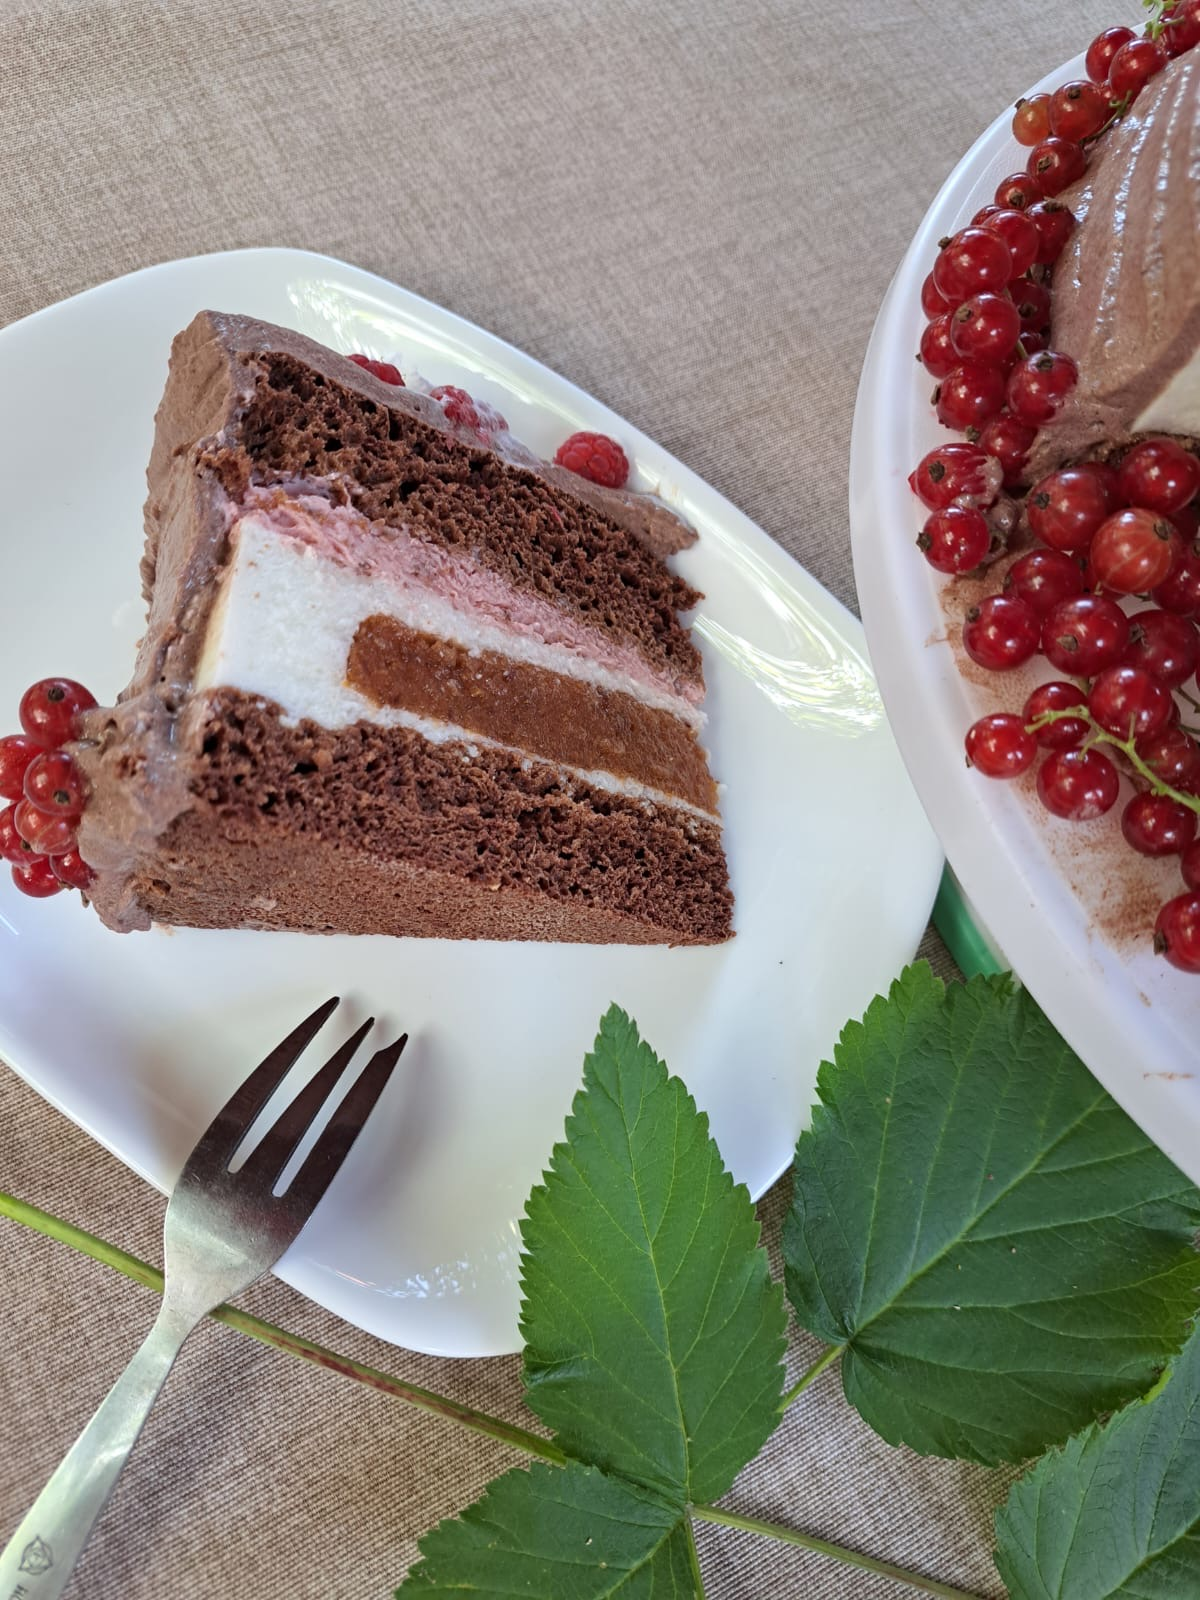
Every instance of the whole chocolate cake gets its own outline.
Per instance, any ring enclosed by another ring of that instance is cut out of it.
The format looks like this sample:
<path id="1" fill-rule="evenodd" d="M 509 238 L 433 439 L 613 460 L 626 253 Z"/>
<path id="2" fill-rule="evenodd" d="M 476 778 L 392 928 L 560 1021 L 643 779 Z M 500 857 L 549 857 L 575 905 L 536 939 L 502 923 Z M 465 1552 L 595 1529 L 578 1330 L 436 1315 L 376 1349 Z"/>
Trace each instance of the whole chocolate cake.
<path id="1" fill-rule="evenodd" d="M 691 944 L 728 939 L 732 909 L 713 782 L 699 741 L 704 687 L 700 658 L 679 616 L 701 598 L 663 560 L 695 537 L 667 508 L 647 497 L 601 487 L 532 457 L 505 433 L 492 439 L 450 419 L 435 399 L 392 383 L 297 334 L 238 316 L 203 312 L 175 341 L 150 464 L 144 587 L 150 615 L 132 681 L 115 706 L 87 712 L 74 754 L 90 788 L 78 846 L 94 877 L 87 894 L 108 926 L 125 931 L 163 923 L 471 938 Z"/>

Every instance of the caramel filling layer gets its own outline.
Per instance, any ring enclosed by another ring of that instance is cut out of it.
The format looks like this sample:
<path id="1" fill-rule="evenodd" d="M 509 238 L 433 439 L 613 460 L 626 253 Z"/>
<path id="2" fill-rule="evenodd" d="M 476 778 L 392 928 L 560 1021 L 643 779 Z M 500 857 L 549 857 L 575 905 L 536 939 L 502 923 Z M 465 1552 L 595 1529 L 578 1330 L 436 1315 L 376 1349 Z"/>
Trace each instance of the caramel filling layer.
<path id="1" fill-rule="evenodd" d="M 379 706 L 401 709 L 454 724 L 484 737 L 560 764 L 609 773 L 676 796 L 705 811 L 716 812 L 716 790 L 693 730 L 666 711 L 644 705 L 634 697 L 487 651 L 473 654 L 464 647 L 412 629 L 388 615 L 373 615 L 358 625 L 346 666 L 346 684 Z"/>

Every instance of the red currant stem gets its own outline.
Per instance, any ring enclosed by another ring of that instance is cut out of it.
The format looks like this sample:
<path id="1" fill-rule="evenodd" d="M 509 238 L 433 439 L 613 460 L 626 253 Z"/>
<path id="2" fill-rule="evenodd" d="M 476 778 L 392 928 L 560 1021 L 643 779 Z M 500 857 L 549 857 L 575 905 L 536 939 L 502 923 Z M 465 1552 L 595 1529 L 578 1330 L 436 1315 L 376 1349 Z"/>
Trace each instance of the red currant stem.
<path id="1" fill-rule="evenodd" d="M 1087 148 L 1093 145 L 1098 141 L 1116 124 L 1121 120 L 1128 107 L 1129 101 L 1128 96 L 1125 96 L 1104 124 L 1093 134 L 1080 141 L 1083 147 Z"/>
<path id="2" fill-rule="evenodd" d="M 1022 361 L 1028 359 L 1028 352 L 1022 341 L 1018 339 L 1015 348 L 1017 354 Z"/>
<path id="3" fill-rule="evenodd" d="M 1151 13 L 1147 26 L 1147 36 L 1152 39 L 1157 39 L 1166 25 L 1162 14 L 1171 0 L 1143 0 L 1144 8 Z"/>
<path id="4" fill-rule="evenodd" d="M 1133 739 L 1124 740 L 1097 725 L 1086 704 L 1049 712 L 1027 725 L 1026 730 L 1032 734 L 1052 723 L 1069 718 L 1085 720 L 1093 730 L 1083 748 L 1087 749 L 1098 744 L 1108 744 L 1122 752 L 1135 770 L 1149 785 L 1151 792 L 1168 797 L 1200 816 L 1200 797 L 1184 793 L 1163 782 L 1144 761 L 1138 753 Z"/>

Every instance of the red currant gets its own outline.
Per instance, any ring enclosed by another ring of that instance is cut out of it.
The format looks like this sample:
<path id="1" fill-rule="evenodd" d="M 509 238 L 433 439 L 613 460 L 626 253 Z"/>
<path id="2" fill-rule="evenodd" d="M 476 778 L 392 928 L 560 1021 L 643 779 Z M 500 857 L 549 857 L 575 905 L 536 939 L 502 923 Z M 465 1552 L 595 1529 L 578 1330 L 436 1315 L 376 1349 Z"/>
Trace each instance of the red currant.
<path id="1" fill-rule="evenodd" d="M 1165 610 L 1184 617 L 1195 617 L 1200 611 L 1200 552 L 1189 545 L 1184 551 L 1164 582 L 1152 591 L 1151 597 L 1158 606 Z"/>
<path id="2" fill-rule="evenodd" d="M 1169 515 L 1182 511 L 1200 490 L 1200 461 L 1173 440 L 1156 438 L 1135 445 L 1124 458 L 1119 469 L 1119 479 L 1122 495 L 1128 504 Z"/>
<path id="3" fill-rule="evenodd" d="M 1150 737 L 1163 731 L 1170 722 L 1173 703 L 1169 691 L 1142 668 L 1118 665 L 1102 670 L 1093 682 L 1088 698 L 1089 709 L 1094 720 L 1109 733 L 1124 740 Z"/>
<path id="4" fill-rule="evenodd" d="M 1119 478 L 1116 469 L 1107 463 L 1095 462 L 1086 462 L 1079 465 L 1078 470 L 1092 475 L 1101 485 L 1107 498 L 1110 512 L 1123 508 L 1126 502 L 1120 491 Z"/>
<path id="5" fill-rule="evenodd" d="M 1010 713 L 996 713 L 982 717 L 968 729 L 965 741 L 967 761 L 985 776 L 993 778 L 1011 778 L 1026 772 L 1033 763 L 1037 748 L 1035 739 L 1027 733 L 1020 717 Z"/>
<path id="6" fill-rule="evenodd" d="M 1194 891 L 1179 896 L 1166 903 L 1159 912 L 1155 927 L 1154 949 L 1178 969 L 1191 973 L 1200 972 L 1200 894 Z"/>
<path id="7" fill-rule="evenodd" d="M 1170 725 L 1158 733 L 1137 741 L 1137 753 L 1159 781 L 1177 789 L 1187 789 L 1200 775 L 1200 746 L 1180 727 Z"/>
<path id="8" fill-rule="evenodd" d="M 1130 644 L 1123 658 L 1124 664 L 1143 668 L 1169 689 L 1178 688 L 1194 674 L 1200 654 L 1200 643 L 1195 629 L 1187 619 L 1159 609 L 1148 609 L 1130 616 L 1131 632 Z"/>
<path id="9" fill-rule="evenodd" d="M 1086 695 L 1076 685 L 1060 681 L 1052 681 L 1036 688 L 1026 701 L 1022 715 L 1024 723 L 1040 746 L 1049 749 L 1076 749 L 1091 733 L 1091 725 L 1085 716 L 1062 716 L 1061 713 L 1078 709 L 1086 710 Z M 1059 714 L 1057 720 L 1036 726 L 1043 719 L 1053 713 Z"/>
<path id="10" fill-rule="evenodd" d="M 1188 888 L 1194 891 L 1200 890 L 1200 839 L 1188 845 L 1182 853 L 1181 868 L 1183 879 Z"/>
<path id="11" fill-rule="evenodd" d="M 1031 425 L 1040 426 L 1052 420 L 1069 392 L 1075 387 L 1078 375 L 1076 364 L 1070 357 L 1044 350 L 1017 364 L 1008 377 L 1007 394 L 1009 408 L 1019 419 Z"/>
<path id="12" fill-rule="evenodd" d="M 961 359 L 952 342 L 952 313 L 946 313 L 935 318 L 926 325 L 921 337 L 919 351 L 921 362 L 933 378 L 943 380 L 958 364 Z"/>
<path id="13" fill-rule="evenodd" d="M 1085 60 L 1085 67 L 1089 77 L 1096 83 L 1102 85 L 1106 84 L 1113 58 L 1120 47 L 1136 38 L 1135 32 L 1127 27 L 1112 27 L 1099 34 L 1089 47 Z"/>
<path id="14" fill-rule="evenodd" d="M 1149 511 L 1130 508 L 1116 513 L 1103 522 L 1092 539 L 1090 557 L 1097 581 L 1117 594 L 1144 594 L 1162 584 L 1183 552 L 1181 537 L 1169 519 Z"/>
<path id="15" fill-rule="evenodd" d="M 977 445 L 957 441 L 947 443 L 927 454 L 910 475 L 908 481 L 913 492 L 930 510 L 940 510 L 952 504 L 972 505 L 984 509 L 993 503 L 999 491 L 1001 480 L 1000 467 Z"/>
<path id="16" fill-rule="evenodd" d="M 1161 857 L 1180 853 L 1194 840 L 1197 818 L 1193 810 L 1168 796 L 1149 793 L 1138 793 L 1128 802 L 1122 815 L 1122 831 L 1127 843 L 1139 853 L 1151 857 Z"/>
<path id="17" fill-rule="evenodd" d="M 943 425 L 957 431 L 979 430 L 1003 408 L 1006 389 L 1005 374 L 994 366 L 986 366 L 977 361 L 963 361 L 943 379 L 935 394 L 935 405 L 938 418 Z"/>
<path id="18" fill-rule="evenodd" d="M 18 864 L 26 860 L 33 854 L 31 846 L 17 833 L 14 820 L 16 805 L 12 803 L 0 811 L 0 859 L 12 864 Z"/>
<path id="19" fill-rule="evenodd" d="M 1002 209 L 1027 210 L 1045 195 L 1037 178 L 1026 172 L 1013 174 L 1006 178 L 999 184 L 995 193 L 995 203 Z"/>
<path id="20" fill-rule="evenodd" d="M 1191 544 L 1200 536 L 1200 499 L 1196 499 L 1172 514 L 1172 520 L 1186 543 Z"/>
<path id="21" fill-rule="evenodd" d="M 0 739 L 0 797 L 10 800 L 18 800 L 24 796 L 24 775 L 29 766 L 43 751 L 43 747 L 25 735 L 10 735 Z"/>
<path id="22" fill-rule="evenodd" d="M 1168 5 L 1163 15 L 1165 26 L 1160 37 L 1170 57 L 1174 58 L 1194 48 L 1200 41 L 1200 0 L 1179 0 L 1178 4 Z"/>
<path id="23" fill-rule="evenodd" d="M 971 659 L 978 665 L 992 671 L 1006 671 L 1021 665 L 1037 651 L 1039 639 L 1039 619 L 1036 612 L 1025 601 L 993 594 L 968 610 L 963 631 L 964 648 Z"/>
<path id="24" fill-rule="evenodd" d="M 933 319 L 952 309 L 948 301 L 941 295 L 933 281 L 932 270 L 926 277 L 923 283 L 921 293 L 921 300 L 922 308 L 927 318 Z"/>
<path id="25" fill-rule="evenodd" d="M 1052 265 L 1059 259 L 1076 226 L 1075 214 L 1066 206 L 1056 199 L 1047 199 L 1032 205 L 1027 215 L 1038 229 L 1039 241 L 1037 263 L 1043 265 Z"/>
<path id="26" fill-rule="evenodd" d="M 82 712 L 95 706 L 97 702 L 87 689 L 75 681 L 63 678 L 47 678 L 36 683 L 27 690 L 20 703 L 19 715 L 22 728 L 34 742 L 45 748 L 55 748 L 76 737 L 77 719 Z"/>
<path id="27" fill-rule="evenodd" d="M 998 235 L 986 229 L 968 227 L 952 237 L 940 251 L 933 269 L 934 283 L 941 294 L 955 306 L 973 295 L 987 291 L 1003 291 L 1012 276 L 1012 257 L 1009 248 Z"/>
<path id="28" fill-rule="evenodd" d="M 1118 797 L 1120 781 L 1114 764 L 1094 748 L 1089 750 L 1069 749 L 1051 751 L 1038 771 L 1037 786 L 1039 797 L 1051 813 L 1066 820 L 1089 821 L 1104 815 L 1113 805 Z"/>
<path id="29" fill-rule="evenodd" d="M 1009 298 L 992 293 L 972 296 L 956 309 L 950 319 L 950 339 L 954 350 L 960 358 L 993 366 L 1003 365 L 1014 352 L 1020 332 L 1020 318 L 1017 308 Z"/>
<path id="30" fill-rule="evenodd" d="M 1054 135 L 1064 140 L 1080 143 L 1095 136 L 1109 120 L 1110 112 L 1107 95 L 1095 82 L 1080 79 L 1068 82 L 1054 91 L 1049 108 L 1049 121 Z"/>
<path id="31" fill-rule="evenodd" d="M 1081 552 L 1087 550 L 1095 533 L 1110 514 L 1109 500 L 1102 483 L 1094 474 L 1078 468 L 1064 468 L 1050 474 L 1033 487 L 1027 498 L 1026 510 L 1030 528 L 1036 537 L 1056 551 Z"/>
<path id="32" fill-rule="evenodd" d="M 1051 136 L 1036 147 L 1029 156 L 1028 171 L 1035 176 L 1044 195 L 1051 197 L 1059 194 L 1081 178 L 1086 169 L 1086 157 L 1080 145 L 1056 136 Z"/>
<path id="33" fill-rule="evenodd" d="M 23 863 L 12 866 L 11 873 L 14 884 L 22 892 L 34 898 L 45 898 L 60 892 L 63 886 L 55 876 L 48 857 L 35 855 Z"/>
<path id="34" fill-rule="evenodd" d="M 30 844 L 35 853 L 45 855 L 61 854 L 74 848 L 76 844 L 75 824 L 71 819 L 51 815 L 34 806 L 26 799 L 17 803 L 13 817 L 13 824 L 20 837 Z"/>
<path id="35" fill-rule="evenodd" d="M 1078 561 L 1063 551 L 1052 549 L 1035 549 L 1020 557 L 1009 570 L 1004 580 L 1003 592 L 1028 603 L 1039 615 L 1043 615 L 1059 603 L 1083 592 L 1083 573 Z"/>
<path id="36" fill-rule="evenodd" d="M 1156 41 L 1144 38 L 1135 38 L 1120 46 L 1113 56 L 1109 69 L 1108 88 L 1113 102 L 1132 104 L 1147 83 L 1166 66 L 1168 58 L 1166 50 Z"/>
<path id="37" fill-rule="evenodd" d="M 1051 133 L 1050 114 L 1050 95 L 1041 93 L 1018 101 L 1015 108 L 1012 123 L 1013 134 L 1019 144 L 1030 147 L 1036 146 Z"/>
<path id="38" fill-rule="evenodd" d="M 76 849 L 48 859 L 55 876 L 64 887 L 86 891 L 94 880 L 94 874 Z"/>
<path id="39" fill-rule="evenodd" d="M 1022 329 L 1043 329 L 1049 325 L 1051 303 L 1049 290 L 1043 285 L 1028 279 L 1023 279 L 1012 285 L 1010 290 Z"/>
<path id="40" fill-rule="evenodd" d="M 1026 456 L 1036 436 L 1036 430 L 1021 422 L 1007 412 L 1002 412 L 988 422 L 981 431 L 978 443 L 980 448 L 1000 463 L 1003 473 L 1003 486 L 1015 487 L 1020 483 Z"/>
<path id="41" fill-rule="evenodd" d="M 49 814 L 78 819 L 84 808 L 86 798 L 83 778 L 71 756 L 64 750 L 43 751 L 25 773 L 24 796 L 38 809 Z"/>
<path id="42" fill-rule="evenodd" d="M 1129 620 L 1114 601 L 1101 596 L 1084 594 L 1055 606 L 1045 619 L 1042 632 L 1042 650 L 1056 670 L 1067 674 L 1089 677 L 1119 662 L 1128 646 L 1130 634 Z"/>
<path id="43" fill-rule="evenodd" d="M 1012 264 L 1010 282 L 1017 282 L 1037 261 L 1040 237 L 1036 225 L 1026 213 L 1011 209 L 994 209 L 980 225 L 999 236 L 1009 248 Z"/>
<path id="44" fill-rule="evenodd" d="M 951 575 L 959 575 L 977 568 L 987 555 L 991 544 L 991 531 L 982 511 L 952 505 L 930 514 L 917 541 L 930 565 L 940 572 Z"/>

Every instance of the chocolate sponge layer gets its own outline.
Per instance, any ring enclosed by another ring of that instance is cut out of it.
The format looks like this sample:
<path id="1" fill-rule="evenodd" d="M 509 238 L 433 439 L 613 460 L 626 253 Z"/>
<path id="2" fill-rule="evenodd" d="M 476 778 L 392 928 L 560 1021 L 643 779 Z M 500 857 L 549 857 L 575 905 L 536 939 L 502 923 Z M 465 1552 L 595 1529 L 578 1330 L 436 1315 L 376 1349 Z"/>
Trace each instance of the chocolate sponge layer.
<path id="1" fill-rule="evenodd" d="M 443 431 L 406 409 L 385 407 L 288 354 L 270 351 L 260 357 L 255 387 L 242 416 L 236 440 L 210 458 L 236 499 L 247 474 L 256 483 L 299 477 L 331 478 L 358 512 L 380 525 L 403 527 L 436 544 L 461 550 L 517 588 L 548 600 L 602 633 L 638 650 L 652 664 L 694 684 L 702 682 L 701 658 L 676 613 L 695 607 L 701 597 L 631 533 L 531 472 L 510 464 L 480 444 L 471 447 L 456 433 Z"/>
<path id="2" fill-rule="evenodd" d="M 378 706 L 401 708 L 561 764 L 630 779 L 713 813 L 718 797 L 693 729 L 667 711 L 645 706 L 633 697 L 490 651 L 469 652 L 466 647 L 413 630 L 389 615 L 373 615 L 360 623 L 347 658 L 346 683 Z"/>
<path id="3" fill-rule="evenodd" d="M 554 768 L 503 750 L 432 742 L 412 730 L 361 723 L 336 731 L 305 722 L 288 728 L 275 707 L 235 691 L 211 692 L 193 788 L 194 805 L 170 826 L 153 858 L 135 868 L 132 886 L 141 908 L 154 920 L 198 926 L 245 926 L 499 939 L 692 944 L 720 942 L 731 935 L 731 905 L 718 827 L 669 806 L 656 806 L 564 779 Z"/>

